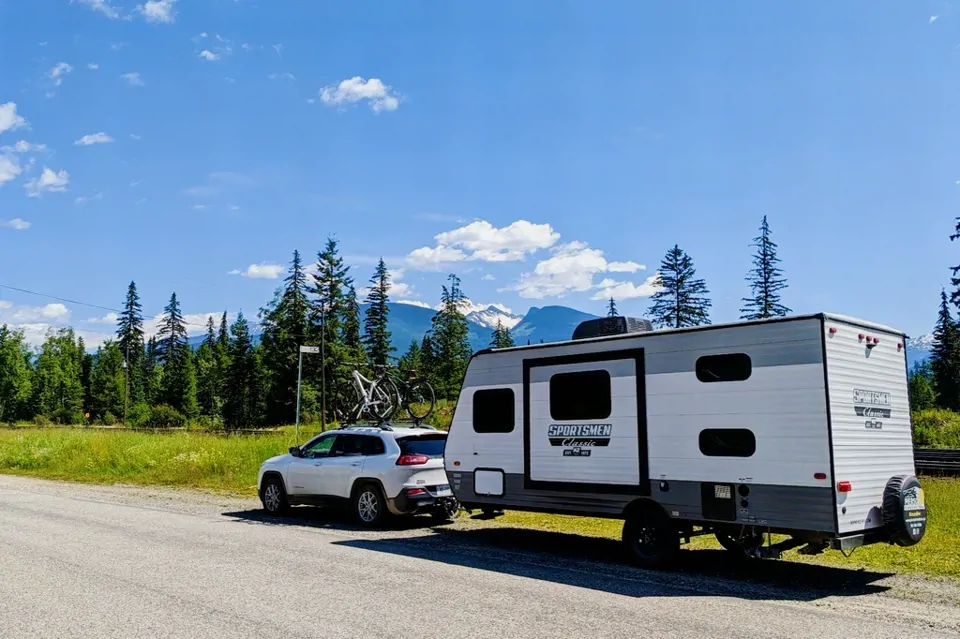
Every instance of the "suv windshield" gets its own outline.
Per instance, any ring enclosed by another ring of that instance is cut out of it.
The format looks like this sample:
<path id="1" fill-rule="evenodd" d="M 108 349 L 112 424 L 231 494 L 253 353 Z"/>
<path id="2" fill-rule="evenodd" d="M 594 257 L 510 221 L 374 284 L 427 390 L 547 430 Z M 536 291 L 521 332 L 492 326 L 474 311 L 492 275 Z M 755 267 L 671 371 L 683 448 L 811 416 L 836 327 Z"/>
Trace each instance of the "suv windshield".
<path id="1" fill-rule="evenodd" d="M 401 450 L 401 454 L 408 455 L 424 455 L 430 457 L 443 457 L 446 435 L 444 434 L 432 434 L 410 437 L 398 438 L 397 442 Z"/>

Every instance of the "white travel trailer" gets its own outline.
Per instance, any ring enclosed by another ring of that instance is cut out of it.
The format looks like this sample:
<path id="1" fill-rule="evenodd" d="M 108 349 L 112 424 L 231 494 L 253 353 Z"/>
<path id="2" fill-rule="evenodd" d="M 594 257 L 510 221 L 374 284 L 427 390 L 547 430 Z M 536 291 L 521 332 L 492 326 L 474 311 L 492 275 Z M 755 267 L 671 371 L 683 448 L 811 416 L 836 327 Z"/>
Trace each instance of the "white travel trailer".
<path id="1" fill-rule="evenodd" d="M 508 509 L 625 519 L 622 537 L 633 561 L 643 566 L 662 566 L 674 559 L 681 543 L 698 534 L 715 534 L 726 549 L 755 557 L 779 557 L 783 550 L 804 546 L 800 552 L 817 553 L 829 547 L 845 551 L 869 543 L 917 544 L 925 532 L 927 515 L 922 490 L 915 474 L 906 366 L 905 334 L 887 327 L 839 315 L 822 314 L 652 332 L 647 321 L 622 318 L 591 320 L 578 326 L 572 341 L 476 352 L 469 364 L 445 448 L 445 466 L 453 491 L 465 508 L 493 514 Z M 773 544 L 770 534 L 788 535 L 786 541 Z"/>

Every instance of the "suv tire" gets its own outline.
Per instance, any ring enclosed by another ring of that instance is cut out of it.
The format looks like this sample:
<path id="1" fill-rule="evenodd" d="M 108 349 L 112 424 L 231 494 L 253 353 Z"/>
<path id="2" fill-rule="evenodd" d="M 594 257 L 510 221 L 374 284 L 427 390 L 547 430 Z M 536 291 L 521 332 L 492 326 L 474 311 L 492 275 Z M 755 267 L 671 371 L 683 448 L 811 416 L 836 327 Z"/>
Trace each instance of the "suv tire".
<path id="1" fill-rule="evenodd" d="M 265 510 L 272 515 L 282 515 L 288 510 L 289 504 L 283 483 L 279 477 L 271 475 L 264 479 L 261 491 L 261 501 Z"/>
<path id="2" fill-rule="evenodd" d="M 354 517 L 361 526 L 373 528 L 382 525 L 387 515 L 387 505 L 381 489 L 376 483 L 368 482 L 359 485 L 354 489 L 351 504 Z"/>

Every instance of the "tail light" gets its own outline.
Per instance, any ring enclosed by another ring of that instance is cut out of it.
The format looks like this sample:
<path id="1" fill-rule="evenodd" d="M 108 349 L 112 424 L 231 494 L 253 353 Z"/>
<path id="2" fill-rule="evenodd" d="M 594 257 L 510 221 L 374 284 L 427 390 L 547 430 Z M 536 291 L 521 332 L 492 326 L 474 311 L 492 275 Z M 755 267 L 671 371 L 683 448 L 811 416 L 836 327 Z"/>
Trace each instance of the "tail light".
<path id="1" fill-rule="evenodd" d="M 814 478 L 818 480 L 823 480 L 827 479 L 827 474 L 825 473 L 819 472 L 814 474 Z"/>
<path id="2" fill-rule="evenodd" d="M 852 485 L 850 481 L 840 481 L 837 485 L 837 491 L 843 493 L 852 492 Z"/>
<path id="3" fill-rule="evenodd" d="M 407 497 L 417 497 L 426 494 L 425 490 L 421 488 L 411 488 L 407 490 Z"/>
<path id="4" fill-rule="evenodd" d="M 422 455 L 402 455 L 397 459 L 396 465 L 406 466 L 409 465 L 420 465 L 425 464 L 429 461 L 429 457 Z"/>

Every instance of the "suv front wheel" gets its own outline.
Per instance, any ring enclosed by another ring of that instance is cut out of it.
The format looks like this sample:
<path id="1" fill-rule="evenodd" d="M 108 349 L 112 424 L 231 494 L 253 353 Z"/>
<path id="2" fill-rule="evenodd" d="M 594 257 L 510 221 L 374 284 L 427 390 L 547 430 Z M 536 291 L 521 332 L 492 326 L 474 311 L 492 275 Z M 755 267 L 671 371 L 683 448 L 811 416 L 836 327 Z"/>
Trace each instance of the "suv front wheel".
<path id="1" fill-rule="evenodd" d="M 354 517 L 362 526 L 371 527 L 377 527 L 383 522 L 387 514 L 386 501 L 379 486 L 373 483 L 365 483 L 355 489 L 351 500 Z"/>

